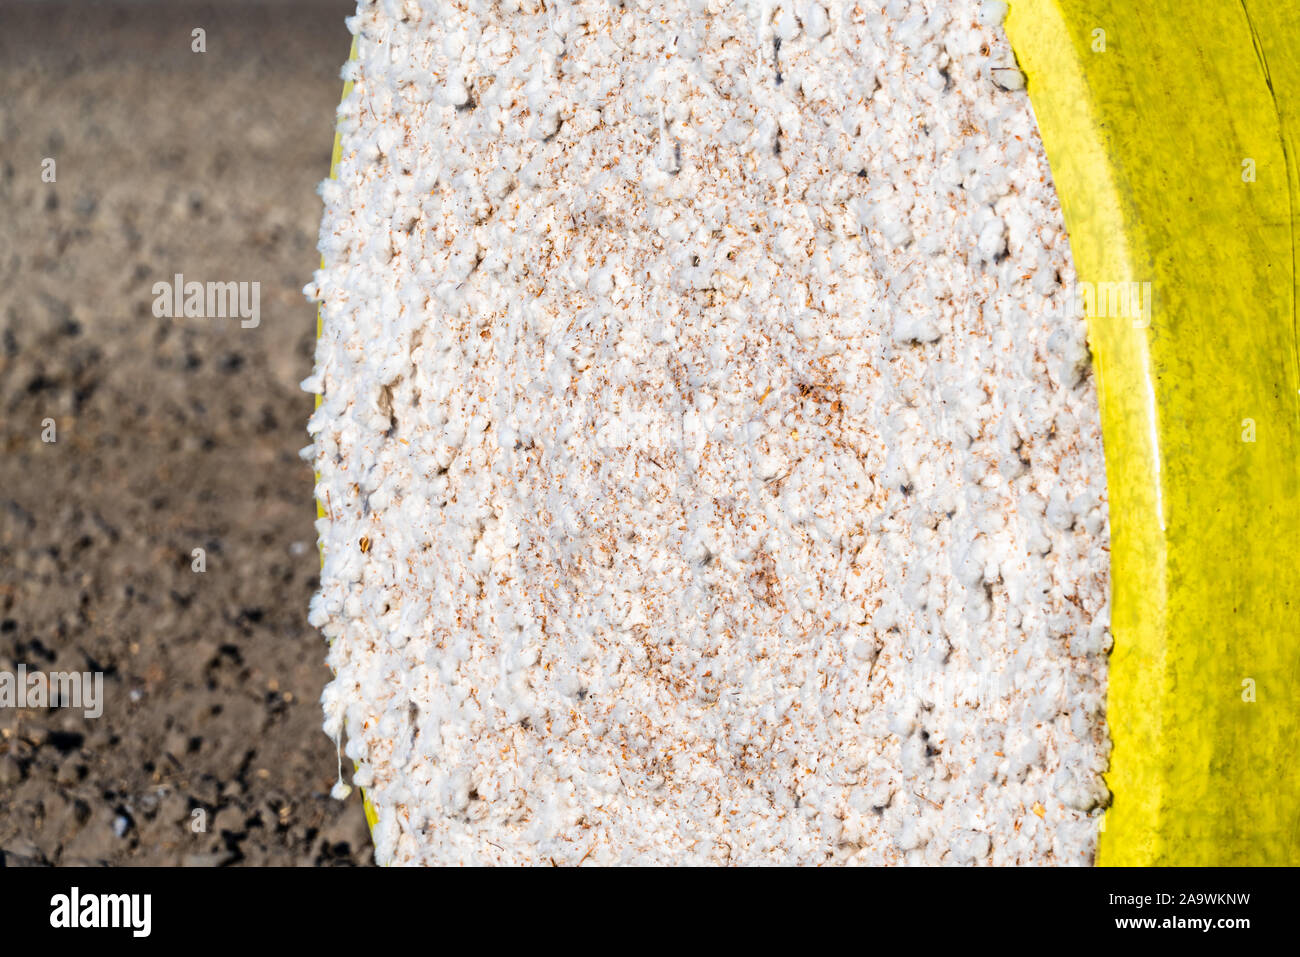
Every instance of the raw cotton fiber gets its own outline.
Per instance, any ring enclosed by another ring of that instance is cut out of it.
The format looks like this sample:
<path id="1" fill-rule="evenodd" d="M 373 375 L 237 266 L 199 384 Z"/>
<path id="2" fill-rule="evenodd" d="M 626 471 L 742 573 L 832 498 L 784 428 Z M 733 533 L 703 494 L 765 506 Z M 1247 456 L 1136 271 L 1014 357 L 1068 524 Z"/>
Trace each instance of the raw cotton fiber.
<path id="1" fill-rule="evenodd" d="M 1074 272 L 1060 210 L 1023 82 L 1000 28 L 1002 2 L 417 1 L 363 3 L 350 24 L 359 39 L 353 91 L 340 108 L 343 160 L 323 189 L 322 267 L 306 291 L 322 303 L 323 327 L 309 389 L 323 399 L 310 424 L 325 565 L 310 617 L 329 640 L 335 679 L 323 696 L 326 732 L 342 741 L 377 812 L 376 853 L 381 863 L 1089 864 L 1105 792 L 1108 527 L 1098 409 L 1082 320 L 1067 309 Z"/>

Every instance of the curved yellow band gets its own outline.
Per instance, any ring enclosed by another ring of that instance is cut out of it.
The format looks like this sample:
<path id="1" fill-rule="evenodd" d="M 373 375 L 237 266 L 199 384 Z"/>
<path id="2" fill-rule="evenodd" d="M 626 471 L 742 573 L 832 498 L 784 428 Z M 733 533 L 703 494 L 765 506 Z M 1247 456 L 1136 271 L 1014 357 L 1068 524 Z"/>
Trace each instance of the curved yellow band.
<path id="1" fill-rule="evenodd" d="M 1300 94 L 1300 4 L 1248 0 L 1028 0 L 1013 3 L 1006 29 L 1023 70 L 1061 200 L 1079 278 L 1097 290 L 1088 320 L 1098 379 L 1110 501 L 1113 637 L 1107 714 L 1114 746 L 1108 782 L 1114 797 L 1101 837 L 1100 864 L 1292 864 L 1300 862 L 1300 767 L 1295 763 L 1300 669 L 1300 570 L 1294 552 L 1300 537 L 1300 379 L 1297 358 L 1295 240 L 1297 106 Z M 1126 290 L 1150 291 L 1150 311 L 1106 309 Z"/>

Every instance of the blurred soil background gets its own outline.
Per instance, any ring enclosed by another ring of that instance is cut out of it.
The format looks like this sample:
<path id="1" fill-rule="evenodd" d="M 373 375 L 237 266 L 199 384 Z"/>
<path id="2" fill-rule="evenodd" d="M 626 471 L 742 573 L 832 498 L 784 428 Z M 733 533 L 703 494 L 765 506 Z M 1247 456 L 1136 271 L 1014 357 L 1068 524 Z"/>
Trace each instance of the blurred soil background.
<path id="1" fill-rule="evenodd" d="M 186 2 L 0 2 L 0 671 L 103 671 L 104 714 L 95 720 L 69 709 L 0 709 L 0 864 L 370 864 L 372 854 L 358 795 L 334 802 L 335 748 L 320 730 L 325 644 L 305 618 L 318 573 L 310 469 L 298 458 L 313 400 L 296 386 L 311 370 L 316 319 L 300 291 L 317 265 L 318 183 L 328 175 L 333 121 L 350 40 L 342 19 L 355 9 L 350 0 Z M 245 330 L 236 319 L 157 319 L 151 286 L 178 273 L 189 280 L 261 282 L 261 325 Z M 191 30 L 206 30 L 206 53 L 191 52 Z M 56 160 L 56 183 L 41 182 L 43 159 Z M 42 442 L 42 420 L 55 419 L 57 442 Z M 194 548 L 206 549 L 206 572 L 191 570 Z"/>

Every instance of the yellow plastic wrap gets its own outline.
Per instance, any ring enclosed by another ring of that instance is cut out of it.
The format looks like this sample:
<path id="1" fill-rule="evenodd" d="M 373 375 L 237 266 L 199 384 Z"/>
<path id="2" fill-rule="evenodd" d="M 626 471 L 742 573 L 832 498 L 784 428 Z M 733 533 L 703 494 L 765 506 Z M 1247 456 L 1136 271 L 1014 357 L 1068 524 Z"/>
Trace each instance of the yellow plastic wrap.
<path id="1" fill-rule="evenodd" d="M 1114 747 L 1108 781 L 1114 797 L 1101 838 L 1100 863 L 1112 865 L 1300 864 L 1300 768 L 1294 760 L 1300 712 L 1300 568 L 1294 552 L 1300 539 L 1300 402 L 1297 355 L 1294 219 L 1300 5 L 1286 1 L 1027 0 L 1013 3 L 1006 29 L 1023 70 L 1063 207 L 1079 278 L 1089 283 L 1151 283 L 1151 318 L 1089 316 L 1089 338 L 1096 359 L 1110 503 L 1113 637 L 1107 714 Z"/>

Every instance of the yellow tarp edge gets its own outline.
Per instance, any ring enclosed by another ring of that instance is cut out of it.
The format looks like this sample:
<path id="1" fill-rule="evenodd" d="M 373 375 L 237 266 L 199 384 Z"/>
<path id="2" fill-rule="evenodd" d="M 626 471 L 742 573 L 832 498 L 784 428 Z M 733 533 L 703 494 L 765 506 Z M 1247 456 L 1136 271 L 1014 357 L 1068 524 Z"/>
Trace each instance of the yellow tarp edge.
<path id="1" fill-rule="evenodd" d="M 1110 504 L 1113 637 L 1107 715 L 1113 746 L 1107 781 L 1114 797 L 1100 836 L 1099 864 L 1112 865 L 1300 864 L 1300 768 L 1292 758 L 1297 738 L 1300 568 L 1293 553 L 1300 538 L 1300 405 L 1295 308 L 1296 95 L 1300 93 L 1300 5 L 1232 0 L 1121 2 L 1114 0 L 1027 0 L 1013 3 L 1006 29 L 1023 70 L 1055 180 L 1081 283 L 1149 283 L 1151 313 L 1088 314 L 1098 382 Z"/>

